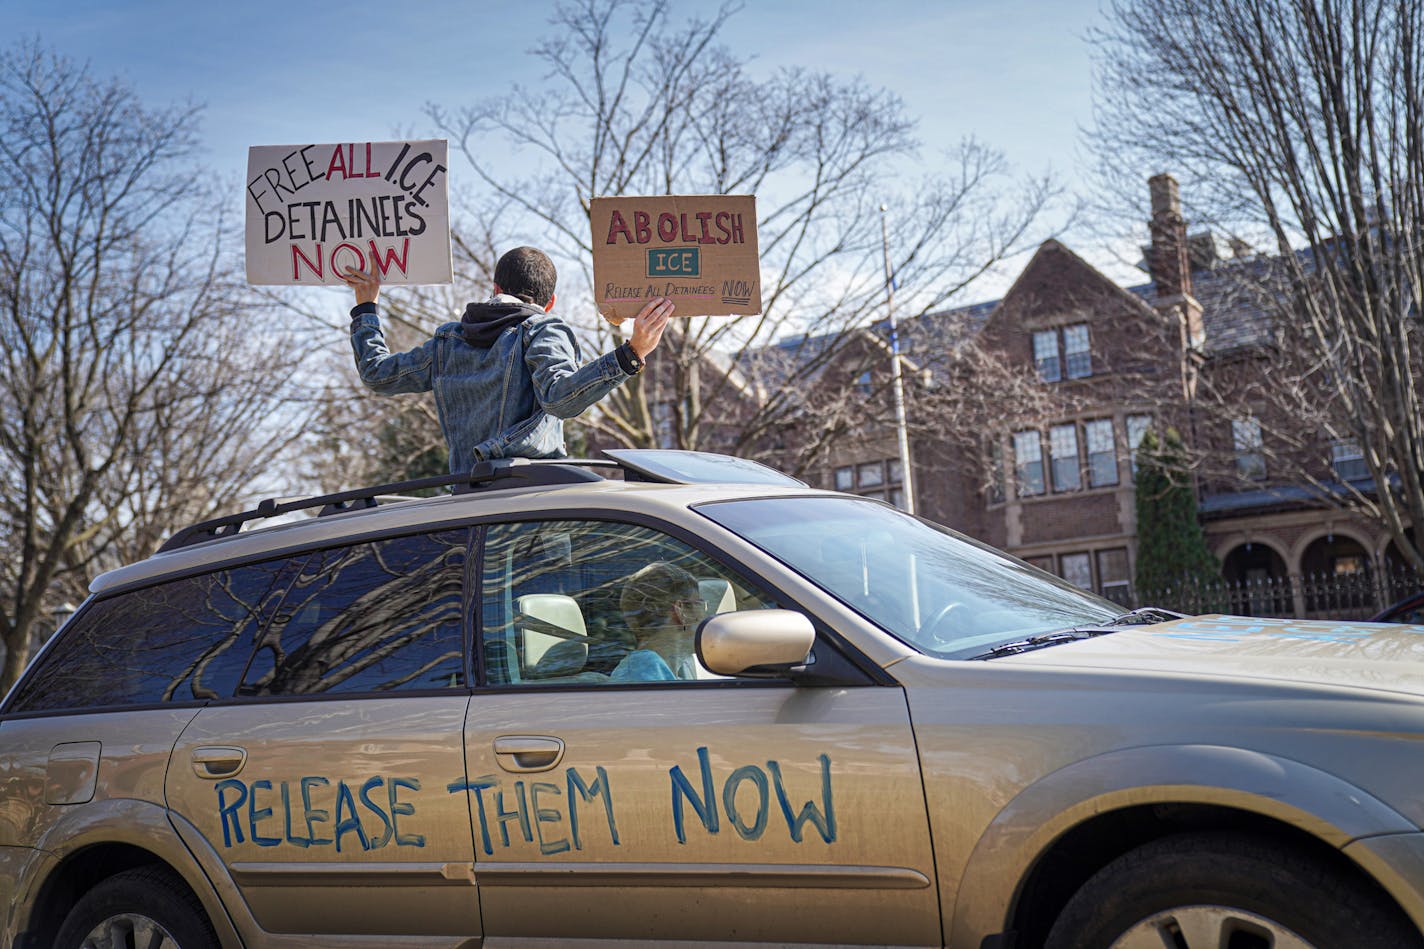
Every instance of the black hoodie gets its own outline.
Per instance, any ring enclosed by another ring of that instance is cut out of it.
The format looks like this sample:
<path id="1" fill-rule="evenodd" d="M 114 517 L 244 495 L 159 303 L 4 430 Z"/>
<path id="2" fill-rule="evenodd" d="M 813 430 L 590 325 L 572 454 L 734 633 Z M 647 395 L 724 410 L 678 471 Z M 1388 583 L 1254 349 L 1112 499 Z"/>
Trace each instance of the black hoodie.
<path id="1" fill-rule="evenodd" d="M 507 328 L 521 323 L 530 317 L 545 313 L 545 309 L 531 304 L 505 302 L 501 299 L 477 303 L 469 303 L 461 319 L 462 329 L 465 340 L 472 345 L 481 348 L 489 348 Z"/>

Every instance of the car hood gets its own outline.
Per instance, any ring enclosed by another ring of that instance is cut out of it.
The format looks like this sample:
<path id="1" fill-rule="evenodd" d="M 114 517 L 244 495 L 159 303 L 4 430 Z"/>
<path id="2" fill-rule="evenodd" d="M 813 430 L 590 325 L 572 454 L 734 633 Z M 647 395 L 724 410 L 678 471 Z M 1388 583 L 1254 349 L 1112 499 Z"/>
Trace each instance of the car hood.
<path id="1" fill-rule="evenodd" d="M 992 660 L 1015 665 L 1219 676 L 1241 679 L 1260 679 L 1370 689 L 1424 696 L 1424 626 L 1356 622 L 1304 621 L 1209 615 L 1146 626 L 1127 627 L 1112 633 Z"/>

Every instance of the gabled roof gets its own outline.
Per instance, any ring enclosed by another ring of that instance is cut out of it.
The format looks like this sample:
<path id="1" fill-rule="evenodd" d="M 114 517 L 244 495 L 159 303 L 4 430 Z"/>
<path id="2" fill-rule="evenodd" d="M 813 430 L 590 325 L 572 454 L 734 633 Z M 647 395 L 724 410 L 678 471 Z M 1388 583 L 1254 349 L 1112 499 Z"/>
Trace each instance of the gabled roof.
<path id="1" fill-rule="evenodd" d="M 1140 298 L 1116 283 L 1083 258 L 1056 239 L 1048 239 L 1041 243 L 1038 248 L 1005 294 L 1001 304 L 1018 303 L 1017 298 L 1029 294 L 1028 289 L 1040 270 L 1050 266 L 1057 260 L 1066 261 L 1073 272 L 1090 288 L 1094 287 L 1135 309 L 1140 309 L 1143 316 L 1152 316 L 1155 311 Z"/>
<path id="2" fill-rule="evenodd" d="M 1207 355 L 1225 355 L 1266 345 L 1273 342 L 1272 319 L 1266 309 L 1273 257 L 1255 256 L 1222 260 L 1192 273 L 1193 297 L 1202 305 Z M 1006 301 L 1010 301 L 1048 254 L 1062 254 L 1081 267 L 1085 276 L 1147 312 L 1159 301 L 1155 283 L 1150 282 L 1122 288 L 1058 240 L 1051 239 L 1042 243 L 1002 298 L 934 312 L 904 320 L 897 325 L 902 354 L 932 369 L 941 355 L 977 335 Z M 741 364 L 755 378 L 750 363 L 760 362 L 759 355 L 775 353 L 779 360 L 805 363 L 823 356 L 830 347 L 850 341 L 854 334 L 845 332 L 789 337 L 748 355 Z M 888 324 L 883 318 L 867 326 L 866 331 L 888 340 Z"/>

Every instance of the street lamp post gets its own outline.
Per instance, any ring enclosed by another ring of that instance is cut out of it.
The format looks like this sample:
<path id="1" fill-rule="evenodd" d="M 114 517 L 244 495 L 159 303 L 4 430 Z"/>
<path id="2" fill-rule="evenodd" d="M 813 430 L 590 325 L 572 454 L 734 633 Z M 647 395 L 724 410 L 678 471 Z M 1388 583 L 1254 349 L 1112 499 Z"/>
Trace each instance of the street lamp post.
<path id="1" fill-rule="evenodd" d="M 891 353 L 893 399 L 895 412 L 897 442 L 906 512 L 914 514 L 916 509 L 913 477 L 908 437 L 901 360 L 894 311 L 894 285 L 890 262 L 888 242 L 887 205 L 880 205 L 882 228 L 882 243 L 887 301 L 887 316 Z"/>

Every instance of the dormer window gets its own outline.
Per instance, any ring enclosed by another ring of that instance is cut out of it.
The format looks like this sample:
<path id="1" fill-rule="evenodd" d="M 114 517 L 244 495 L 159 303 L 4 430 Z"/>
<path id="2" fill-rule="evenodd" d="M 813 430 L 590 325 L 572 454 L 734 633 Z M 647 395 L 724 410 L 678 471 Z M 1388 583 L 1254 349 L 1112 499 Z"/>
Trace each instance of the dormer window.
<path id="1" fill-rule="evenodd" d="M 1035 367 L 1042 381 L 1057 382 L 1065 378 L 1072 379 L 1085 378 L 1092 375 L 1089 329 L 1086 322 L 1055 329 L 1034 332 L 1032 338 Z"/>

